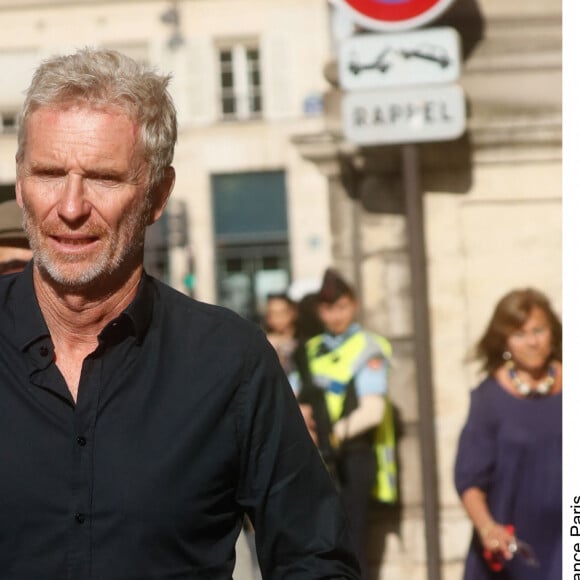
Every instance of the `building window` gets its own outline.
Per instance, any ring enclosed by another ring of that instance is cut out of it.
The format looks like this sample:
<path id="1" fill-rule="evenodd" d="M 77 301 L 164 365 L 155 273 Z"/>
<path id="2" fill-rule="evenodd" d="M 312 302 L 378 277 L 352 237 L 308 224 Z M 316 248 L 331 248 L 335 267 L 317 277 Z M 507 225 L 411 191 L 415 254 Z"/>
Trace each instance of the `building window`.
<path id="1" fill-rule="evenodd" d="M 8 185 L 0 185 L 0 203 L 10 200 L 15 199 L 15 184 L 10 184 Z"/>
<path id="2" fill-rule="evenodd" d="M 247 318 L 259 322 L 262 316 L 268 294 L 286 291 L 290 281 L 290 262 L 287 221 L 285 175 L 283 171 L 269 171 L 212 175 L 213 220 L 216 245 L 216 265 L 218 302 Z"/>
<path id="3" fill-rule="evenodd" d="M 0 133 L 15 133 L 17 129 L 17 112 L 0 112 L 0 118 L 1 124 L 0 129 Z"/>
<path id="4" fill-rule="evenodd" d="M 286 291 L 290 283 L 290 268 L 287 242 L 266 244 L 259 243 L 237 244 L 218 244 L 216 256 L 217 260 L 216 266 L 218 303 L 257 323 L 261 323 L 265 312 L 266 301 L 269 294 L 278 294 Z"/>
<path id="5" fill-rule="evenodd" d="M 237 44 L 232 46 L 219 48 L 219 58 L 222 117 L 227 120 L 240 120 L 260 117 L 262 112 L 262 83 L 260 67 L 260 54 L 258 48 L 253 45 Z"/>

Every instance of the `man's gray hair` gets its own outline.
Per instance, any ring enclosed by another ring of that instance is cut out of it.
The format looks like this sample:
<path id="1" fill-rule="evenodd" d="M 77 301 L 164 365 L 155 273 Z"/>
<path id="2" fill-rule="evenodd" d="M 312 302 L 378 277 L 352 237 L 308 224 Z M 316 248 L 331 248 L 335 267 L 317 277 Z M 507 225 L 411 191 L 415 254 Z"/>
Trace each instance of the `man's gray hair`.
<path id="1" fill-rule="evenodd" d="M 163 179 L 167 169 L 172 163 L 177 134 L 177 126 L 175 106 L 167 88 L 170 78 L 143 66 L 127 56 L 113 50 L 85 48 L 73 54 L 53 57 L 43 62 L 34 74 L 20 114 L 18 135 L 17 164 L 22 161 L 27 138 L 27 123 L 31 114 L 40 107 L 84 103 L 97 108 L 118 108 L 126 112 L 139 128 L 139 140 L 144 155 L 150 166 L 149 181 L 149 190 L 155 188 Z"/>

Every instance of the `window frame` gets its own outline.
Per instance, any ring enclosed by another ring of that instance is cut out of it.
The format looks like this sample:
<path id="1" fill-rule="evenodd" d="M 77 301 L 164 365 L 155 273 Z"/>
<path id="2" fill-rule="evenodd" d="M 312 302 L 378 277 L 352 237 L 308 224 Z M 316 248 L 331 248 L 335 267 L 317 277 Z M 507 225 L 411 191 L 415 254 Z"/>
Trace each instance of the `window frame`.
<path id="1" fill-rule="evenodd" d="M 263 86 L 263 64 L 260 46 L 257 39 L 230 39 L 215 42 L 219 93 L 219 113 L 222 121 L 249 121 L 263 118 L 264 114 Z M 231 85 L 224 82 L 226 76 L 231 79 Z M 223 54 L 229 54 L 231 58 L 223 59 Z M 226 100 L 231 106 L 226 105 Z"/>

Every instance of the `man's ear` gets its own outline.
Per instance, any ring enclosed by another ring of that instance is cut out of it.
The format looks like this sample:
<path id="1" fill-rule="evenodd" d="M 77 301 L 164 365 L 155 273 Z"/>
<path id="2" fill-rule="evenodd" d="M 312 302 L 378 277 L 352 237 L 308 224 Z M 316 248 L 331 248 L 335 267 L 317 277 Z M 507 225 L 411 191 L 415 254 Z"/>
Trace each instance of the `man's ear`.
<path id="1" fill-rule="evenodd" d="M 166 169 L 164 177 L 151 194 L 152 196 L 152 205 L 148 225 L 150 225 L 157 221 L 161 216 L 167 203 L 174 186 L 175 180 L 175 169 L 171 166 Z"/>
<path id="2" fill-rule="evenodd" d="M 23 207 L 21 184 L 20 178 L 17 171 L 17 176 L 15 186 L 15 195 L 18 206 L 22 209 Z"/>

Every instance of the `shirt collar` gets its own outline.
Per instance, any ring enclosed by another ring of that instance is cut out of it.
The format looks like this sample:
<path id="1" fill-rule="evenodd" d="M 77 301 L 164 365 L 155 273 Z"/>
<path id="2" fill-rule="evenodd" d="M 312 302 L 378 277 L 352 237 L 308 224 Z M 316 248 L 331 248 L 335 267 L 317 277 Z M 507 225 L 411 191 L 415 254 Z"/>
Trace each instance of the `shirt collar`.
<path id="1" fill-rule="evenodd" d="M 121 315 L 127 317 L 132 323 L 138 344 L 142 343 L 151 323 L 156 292 L 153 278 L 143 272 L 135 298 L 127 308 Z"/>
<path id="2" fill-rule="evenodd" d="M 10 298 L 13 303 L 14 321 L 14 330 L 15 342 L 21 350 L 27 349 L 31 344 L 44 337 L 49 336 L 49 332 L 36 297 L 33 284 L 33 264 L 31 260 L 20 274 L 16 275 Z"/>
<path id="3" fill-rule="evenodd" d="M 336 348 L 357 332 L 361 330 L 360 324 L 355 322 L 350 325 L 345 332 L 339 335 L 333 335 L 327 332 L 325 332 L 323 336 L 323 340 L 325 344 L 333 349 Z"/>
<path id="4" fill-rule="evenodd" d="M 32 344 L 42 338 L 50 335 L 35 293 L 33 283 L 33 266 L 31 261 L 22 272 L 15 277 L 11 299 L 14 305 L 14 334 L 17 344 L 21 350 L 25 350 Z M 136 296 L 129 306 L 116 319 L 112 321 L 104 328 L 99 337 L 106 341 L 109 335 L 114 332 L 117 337 L 122 330 L 127 334 L 133 333 L 136 337 L 138 344 L 142 343 L 152 320 L 155 288 L 152 278 L 144 273 L 140 281 Z"/>

